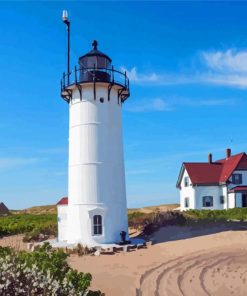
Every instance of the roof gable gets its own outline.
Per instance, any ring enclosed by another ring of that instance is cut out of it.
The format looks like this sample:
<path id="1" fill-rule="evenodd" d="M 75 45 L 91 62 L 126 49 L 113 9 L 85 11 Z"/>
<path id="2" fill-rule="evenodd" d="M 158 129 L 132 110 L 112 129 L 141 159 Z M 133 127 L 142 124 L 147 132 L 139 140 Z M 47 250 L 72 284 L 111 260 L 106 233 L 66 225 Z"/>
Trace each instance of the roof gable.
<path id="1" fill-rule="evenodd" d="M 183 167 L 187 171 L 193 185 L 208 185 L 224 183 L 228 180 L 234 171 L 238 169 L 247 169 L 247 155 L 244 153 L 239 153 L 228 158 L 215 161 L 211 163 L 207 162 L 187 163 L 183 163 L 177 183 L 177 187 L 179 187 L 181 183 L 182 177 L 184 172 Z"/>
<path id="2" fill-rule="evenodd" d="M 179 188 L 185 171 L 184 162 L 181 167 L 177 182 L 176 187 Z"/>
<path id="3" fill-rule="evenodd" d="M 239 163 L 241 159 L 245 153 L 239 153 L 241 154 L 234 155 L 230 157 L 227 159 L 216 161 L 223 164 L 223 167 L 219 182 L 225 182 L 229 179 L 233 172 L 237 168 Z"/>
<path id="4" fill-rule="evenodd" d="M 57 205 L 68 205 L 68 197 L 64 197 L 62 198 L 61 198 L 59 202 L 58 201 Z"/>
<path id="5" fill-rule="evenodd" d="M 247 170 L 247 155 L 244 153 L 239 163 L 238 164 L 237 168 L 235 169 L 238 170 Z"/>
<path id="6" fill-rule="evenodd" d="M 0 215 L 8 214 L 9 213 L 9 209 L 7 208 L 3 202 L 1 202 L 0 205 Z"/>

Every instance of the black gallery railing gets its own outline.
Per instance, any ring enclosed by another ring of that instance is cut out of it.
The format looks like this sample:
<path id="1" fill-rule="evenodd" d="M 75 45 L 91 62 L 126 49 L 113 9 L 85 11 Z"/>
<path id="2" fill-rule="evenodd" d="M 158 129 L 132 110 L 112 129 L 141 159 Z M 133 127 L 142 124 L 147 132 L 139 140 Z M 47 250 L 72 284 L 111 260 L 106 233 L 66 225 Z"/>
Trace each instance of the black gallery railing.
<path id="1" fill-rule="evenodd" d="M 114 69 L 113 67 L 109 69 L 107 68 L 79 68 L 75 67 L 74 70 L 69 73 L 63 73 L 63 76 L 61 80 L 61 92 L 65 91 L 70 85 L 82 83 L 97 82 L 104 82 L 112 84 L 116 84 L 122 87 L 127 90 L 129 90 L 129 80 L 126 74 L 126 71 L 124 72 L 119 71 Z"/>

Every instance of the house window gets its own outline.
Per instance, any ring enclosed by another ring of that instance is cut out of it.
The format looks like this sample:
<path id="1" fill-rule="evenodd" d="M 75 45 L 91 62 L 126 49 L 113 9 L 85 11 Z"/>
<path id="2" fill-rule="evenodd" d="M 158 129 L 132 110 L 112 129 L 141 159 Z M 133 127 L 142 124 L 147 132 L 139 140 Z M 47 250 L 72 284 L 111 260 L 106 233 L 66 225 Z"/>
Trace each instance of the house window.
<path id="1" fill-rule="evenodd" d="M 189 177 L 185 177 L 184 180 L 184 186 L 187 187 L 189 186 Z"/>
<path id="2" fill-rule="evenodd" d="M 213 196 L 204 196 L 203 199 L 203 207 L 212 207 L 213 205 Z"/>
<path id="3" fill-rule="evenodd" d="M 185 208 L 189 208 L 189 199 L 187 196 L 184 200 L 184 206 Z"/>
<path id="4" fill-rule="evenodd" d="M 232 183 L 235 184 L 242 184 L 242 174 L 233 174 L 232 177 Z"/>
<path id="5" fill-rule="evenodd" d="M 225 197 L 224 196 L 220 196 L 220 204 L 224 204 L 225 202 Z"/>
<path id="6" fill-rule="evenodd" d="M 93 218 L 93 234 L 96 235 L 101 235 L 102 233 L 102 216 L 100 215 L 94 215 Z"/>

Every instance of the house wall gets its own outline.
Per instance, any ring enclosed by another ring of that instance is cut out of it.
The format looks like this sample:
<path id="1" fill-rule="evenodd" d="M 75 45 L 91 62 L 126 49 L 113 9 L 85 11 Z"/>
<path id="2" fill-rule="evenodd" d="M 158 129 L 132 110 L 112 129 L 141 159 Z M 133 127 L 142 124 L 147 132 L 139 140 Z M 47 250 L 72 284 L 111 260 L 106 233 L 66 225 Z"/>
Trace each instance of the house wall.
<path id="1" fill-rule="evenodd" d="M 229 204 L 229 208 L 242 207 L 242 193 L 238 192 L 239 193 L 229 193 L 228 196 Z M 242 183 L 240 184 L 235 184 L 231 183 L 232 179 L 232 175 L 229 179 L 230 183 L 228 184 L 228 188 L 229 190 L 233 188 L 233 187 L 240 186 L 247 186 L 247 171 L 243 170 L 236 170 L 232 173 L 235 174 L 241 174 L 242 176 Z"/>
<path id="2" fill-rule="evenodd" d="M 180 193 L 180 210 L 183 211 L 190 209 L 227 209 L 228 205 L 227 194 L 227 187 L 225 186 L 193 186 L 191 185 L 191 181 L 189 178 L 189 182 L 190 186 L 186 187 L 184 185 L 184 178 L 189 177 L 188 173 L 185 169 L 182 177 Z M 203 207 L 203 196 L 213 196 L 213 207 Z M 189 197 L 189 207 L 185 209 L 185 198 Z M 225 197 L 224 201 L 224 205 L 220 203 L 220 196 L 224 196 Z"/>
<path id="3" fill-rule="evenodd" d="M 187 172 L 185 169 L 182 177 L 180 193 L 180 210 L 182 211 L 190 209 L 195 209 L 195 191 L 192 185 L 191 185 L 191 181 L 189 178 L 189 183 L 190 185 L 187 187 L 184 186 L 184 179 L 185 177 L 189 177 Z M 189 207 L 187 208 L 185 208 L 185 198 L 189 197 Z"/>
<path id="4" fill-rule="evenodd" d="M 240 185 L 247 186 L 247 171 L 241 170 L 237 170 L 232 173 L 234 174 L 242 174 L 242 184 L 234 184 L 230 183 L 228 186 L 229 190 L 230 189 L 236 186 L 242 186 Z M 232 181 L 232 175 L 229 179 L 229 181 Z"/>
<path id="5" fill-rule="evenodd" d="M 235 193 L 236 207 L 242 207 L 242 193 Z"/>
<path id="6" fill-rule="evenodd" d="M 228 196 L 228 208 L 230 209 L 235 208 L 235 193 L 229 193 Z"/>
<path id="7" fill-rule="evenodd" d="M 229 207 L 229 202 L 228 191 L 228 187 L 226 186 L 221 186 L 222 190 L 222 195 L 224 196 L 224 200 L 223 209 L 228 209 Z"/>
<path id="8" fill-rule="evenodd" d="M 66 205 L 58 205 L 57 207 L 58 225 L 58 240 L 61 241 L 66 241 L 67 239 L 67 224 L 68 206 Z"/>
<path id="9" fill-rule="evenodd" d="M 195 191 L 196 209 L 225 209 L 227 205 L 226 204 L 226 186 L 195 186 Z M 211 207 L 203 207 L 203 197 L 205 196 L 213 196 L 213 206 Z M 220 201 L 220 196 L 221 196 L 224 195 L 225 197 L 225 199 L 224 204 L 221 204 Z"/>

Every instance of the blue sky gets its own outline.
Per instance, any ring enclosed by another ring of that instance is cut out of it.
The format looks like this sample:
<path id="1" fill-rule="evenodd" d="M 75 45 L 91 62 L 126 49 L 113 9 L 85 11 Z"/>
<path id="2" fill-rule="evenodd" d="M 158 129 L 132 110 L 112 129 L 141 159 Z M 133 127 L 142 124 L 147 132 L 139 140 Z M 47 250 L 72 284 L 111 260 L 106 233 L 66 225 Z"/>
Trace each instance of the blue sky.
<path id="1" fill-rule="evenodd" d="M 126 69 L 131 80 L 131 96 L 123 106 L 124 146 L 125 151 L 127 196 L 129 207 L 177 202 L 178 194 L 175 185 L 182 161 L 206 161 L 208 152 L 212 152 L 215 159 L 224 157 L 226 147 L 231 147 L 234 153 L 247 151 L 246 125 L 247 95 L 247 24 L 246 19 L 247 3 L 177 2 L 102 2 L 1 2 L 0 35 L 0 60 L 1 70 L 0 74 L 1 96 L 0 119 L 0 200 L 5 202 L 7 206 L 15 209 L 44 204 L 52 204 L 67 193 L 68 117 L 68 106 L 60 97 L 60 80 L 62 73 L 66 68 L 66 31 L 61 19 L 61 10 L 68 9 L 72 23 L 72 43 L 71 64 L 75 65 L 79 56 L 90 50 L 92 40 L 97 39 L 101 50 L 112 58 L 115 67 Z"/>

